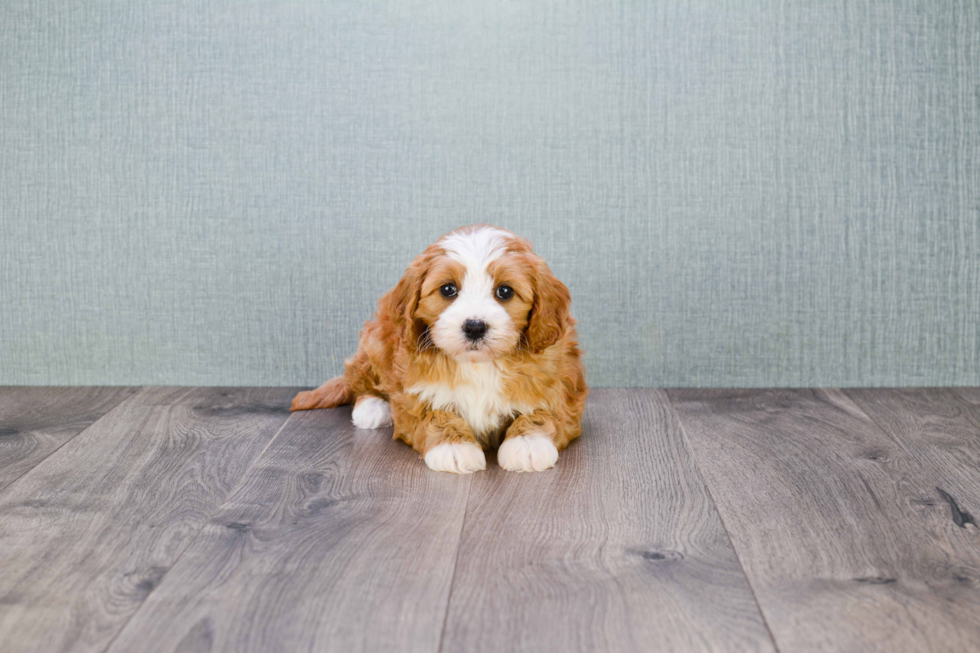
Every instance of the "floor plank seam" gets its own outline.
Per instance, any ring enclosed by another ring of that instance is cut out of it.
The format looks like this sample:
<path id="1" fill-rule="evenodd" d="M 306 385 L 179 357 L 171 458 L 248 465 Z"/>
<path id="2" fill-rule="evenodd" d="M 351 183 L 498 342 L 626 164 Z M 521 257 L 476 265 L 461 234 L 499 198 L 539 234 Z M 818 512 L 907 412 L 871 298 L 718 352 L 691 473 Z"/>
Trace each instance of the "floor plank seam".
<path id="1" fill-rule="evenodd" d="M 265 446 L 247 467 L 231 489 L 211 513 L 203 522 L 201 526 L 188 541 L 186 545 L 173 562 L 161 576 L 152 589 L 143 599 L 139 606 L 130 616 L 103 650 L 103 653 L 110 651 L 116 640 L 124 633 L 131 622 L 142 610 L 152 595 L 163 583 L 166 577 L 177 565 L 206 527 L 229 499 L 238 489 L 253 467 L 262 457 L 283 431 L 294 414 L 291 413 Z"/>
<path id="2" fill-rule="evenodd" d="M 102 420 L 118 409 L 125 403 L 133 399 L 138 393 L 138 388 L 130 395 L 123 397 L 97 419 L 80 431 L 66 440 L 38 461 L 28 469 L 7 484 L 0 492 L 0 497 L 13 487 L 23 478 L 43 463 L 69 443 L 98 424 Z"/>
<path id="3" fill-rule="evenodd" d="M 737 548 L 734 543 L 728 526 L 701 468 L 700 462 L 685 428 L 679 412 L 675 408 L 673 400 L 666 391 L 664 391 L 668 404 L 669 409 L 673 412 L 687 448 L 690 453 L 694 464 L 695 470 L 705 489 L 725 532 L 726 537 L 738 563 L 741 572 L 750 591 L 760 617 L 775 651 L 780 652 L 780 648 L 775 638 L 769 623 L 759 601 L 756 591 L 745 569 Z"/>
<path id="4" fill-rule="evenodd" d="M 466 522 L 469 512 L 469 502 L 472 491 L 473 479 L 471 474 L 468 479 L 469 483 L 467 489 L 466 502 L 464 510 L 464 515 L 461 524 L 453 568 L 450 580 L 450 587 L 445 609 L 438 645 L 436 651 L 442 653 L 443 644 L 455 585 L 457 569 L 463 541 L 463 535 L 465 532 Z"/>

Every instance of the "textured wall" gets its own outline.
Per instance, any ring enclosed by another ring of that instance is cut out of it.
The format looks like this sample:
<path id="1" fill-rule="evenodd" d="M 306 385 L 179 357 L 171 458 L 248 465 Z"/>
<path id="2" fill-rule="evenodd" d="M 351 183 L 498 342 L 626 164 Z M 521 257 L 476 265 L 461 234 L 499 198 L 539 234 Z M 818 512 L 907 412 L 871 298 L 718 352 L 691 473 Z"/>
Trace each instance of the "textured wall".
<path id="1" fill-rule="evenodd" d="M 353 2 L 75 2 L 0 2 L 0 383 L 314 384 L 339 371 L 376 299 L 423 246 L 454 226 L 481 220 L 528 235 L 571 289 L 593 385 L 781 385 L 980 384 L 980 3 L 923 1 L 535 2 L 524 0 Z"/>

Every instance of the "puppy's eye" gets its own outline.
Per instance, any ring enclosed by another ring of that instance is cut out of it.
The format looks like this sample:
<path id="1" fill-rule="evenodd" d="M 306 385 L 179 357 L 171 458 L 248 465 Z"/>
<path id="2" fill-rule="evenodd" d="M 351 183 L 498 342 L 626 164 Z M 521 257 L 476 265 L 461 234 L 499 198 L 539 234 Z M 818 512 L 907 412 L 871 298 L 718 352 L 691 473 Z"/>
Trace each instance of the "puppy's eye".
<path id="1" fill-rule="evenodd" d="M 496 297 L 501 300 L 508 300 L 512 298 L 514 294 L 514 292 L 512 288 L 506 285 L 500 285 L 496 290 Z"/>
<path id="2" fill-rule="evenodd" d="M 451 283 L 448 283 L 441 286 L 440 291 L 443 296 L 447 298 L 454 298 L 457 294 L 457 288 L 455 284 Z"/>

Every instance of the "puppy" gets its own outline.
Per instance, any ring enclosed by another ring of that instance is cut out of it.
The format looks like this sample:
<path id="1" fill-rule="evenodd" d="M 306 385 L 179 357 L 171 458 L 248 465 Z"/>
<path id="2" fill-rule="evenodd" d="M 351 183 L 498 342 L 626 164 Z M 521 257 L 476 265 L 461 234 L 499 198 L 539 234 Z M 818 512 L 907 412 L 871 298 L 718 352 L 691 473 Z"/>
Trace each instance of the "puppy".
<path id="1" fill-rule="evenodd" d="M 528 243 L 511 232 L 485 225 L 465 226 L 442 237 L 414 260 L 397 286 L 380 299 L 377 313 L 362 329 L 357 352 L 345 362 L 345 374 L 295 397 L 291 410 L 325 408 L 354 403 L 353 422 L 358 428 L 373 429 L 394 424 L 394 435 L 413 447 L 432 470 L 466 474 L 485 469 L 484 449 L 499 446 L 497 457 L 500 466 L 509 471 L 543 471 L 555 465 L 560 451 L 578 435 L 587 392 L 574 322 L 569 313 L 570 293 Z"/>

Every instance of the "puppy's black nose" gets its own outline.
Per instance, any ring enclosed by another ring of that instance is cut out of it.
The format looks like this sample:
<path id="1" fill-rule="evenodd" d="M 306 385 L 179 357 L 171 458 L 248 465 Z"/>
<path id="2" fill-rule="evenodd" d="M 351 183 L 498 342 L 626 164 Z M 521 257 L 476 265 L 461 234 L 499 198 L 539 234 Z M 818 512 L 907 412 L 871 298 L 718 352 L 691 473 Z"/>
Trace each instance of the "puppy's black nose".
<path id="1" fill-rule="evenodd" d="M 464 322 L 462 329 L 467 338 L 472 341 L 476 341 L 482 338 L 486 333 L 488 328 L 485 322 L 481 320 L 475 320 L 469 319 Z"/>

